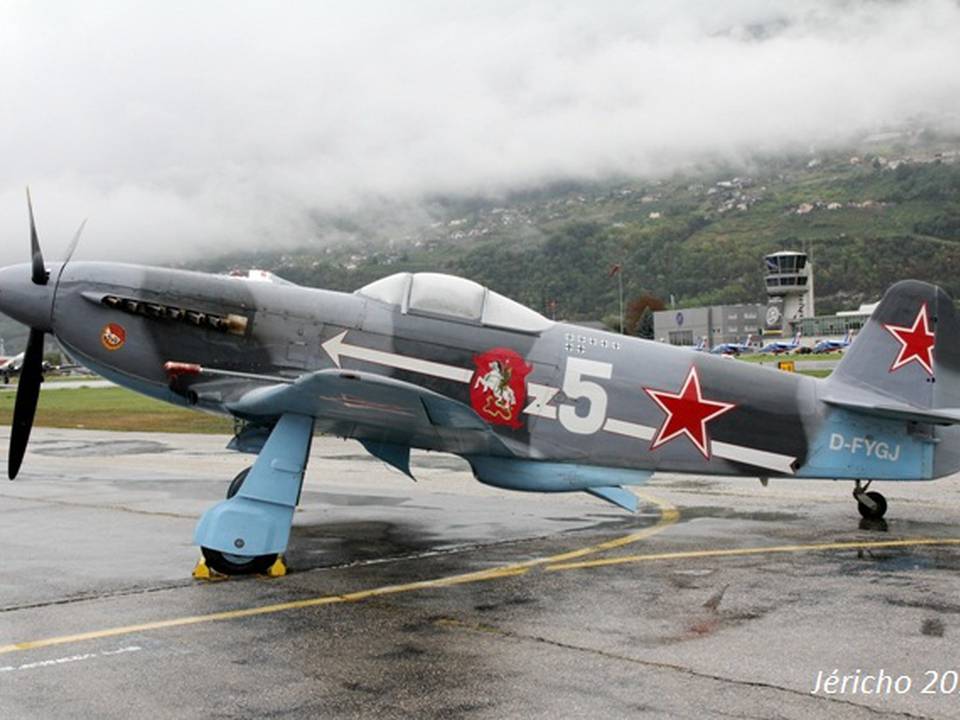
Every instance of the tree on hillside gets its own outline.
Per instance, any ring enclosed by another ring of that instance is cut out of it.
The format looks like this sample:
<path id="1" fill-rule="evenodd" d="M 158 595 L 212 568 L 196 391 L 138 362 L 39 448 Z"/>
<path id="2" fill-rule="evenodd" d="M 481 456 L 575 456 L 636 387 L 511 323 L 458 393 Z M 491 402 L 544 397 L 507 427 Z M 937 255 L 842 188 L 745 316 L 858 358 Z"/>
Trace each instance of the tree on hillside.
<path id="1" fill-rule="evenodd" d="M 666 305 L 660 298 L 648 293 L 644 293 L 628 303 L 625 315 L 626 334 L 652 339 L 654 335 L 653 322 L 653 312 L 666 309 Z"/>

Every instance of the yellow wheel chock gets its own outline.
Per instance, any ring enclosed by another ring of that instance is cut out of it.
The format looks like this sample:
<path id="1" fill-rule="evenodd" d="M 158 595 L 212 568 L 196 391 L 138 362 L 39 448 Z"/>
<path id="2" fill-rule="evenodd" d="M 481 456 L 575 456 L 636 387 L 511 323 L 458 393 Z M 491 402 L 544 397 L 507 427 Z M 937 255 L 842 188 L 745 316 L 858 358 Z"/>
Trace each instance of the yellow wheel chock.
<path id="1" fill-rule="evenodd" d="M 266 576 L 270 578 L 276 578 L 285 576 L 287 573 L 287 566 L 286 566 L 282 555 L 278 555 L 276 561 L 266 570 Z"/>
<path id="2" fill-rule="evenodd" d="M 202 555 L 192 572 L 193 579 L 211 582 L 215 582 L 230 579 L 231 576 L 225 575 L 209 568 Z M 284 577 L 287 573 L 287 567 L 281 554 L 276 560 L 266 571 L 261 577 L 275 578 Z"/>

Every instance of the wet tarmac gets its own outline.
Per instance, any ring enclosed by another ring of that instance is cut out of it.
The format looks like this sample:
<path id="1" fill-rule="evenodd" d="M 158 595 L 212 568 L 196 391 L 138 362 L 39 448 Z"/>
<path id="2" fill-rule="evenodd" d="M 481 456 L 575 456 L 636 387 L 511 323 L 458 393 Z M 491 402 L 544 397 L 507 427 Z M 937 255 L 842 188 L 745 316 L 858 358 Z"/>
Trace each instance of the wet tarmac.
<path id="1" fill-rule="evenodd" d="M 634 516 L 585 495 L 550 496 L 509 493 L 479 485 L 458 458 L 417 453 L 413 461 L 417 484 L 366 456 L 357 443 L 317 438 L 289 553 L 290 575 L 201 583 L 189 577 L 199 552 L 190 544 L 193 524 L 249 459 L 223 450 L 226 438 L 37 429 L 20 480 L 0 487 L 0 718 L 375 717 L 379 718 L 768 717 L 791 718 L 960 717 L 960 582 L 960 492 L 955 478 L 928 484 L 881 484 L 891 506 L 886 524 L 861 525 L 847 483 L 730 480 L 662 475 L 643 488 L 644 507 Z"/>

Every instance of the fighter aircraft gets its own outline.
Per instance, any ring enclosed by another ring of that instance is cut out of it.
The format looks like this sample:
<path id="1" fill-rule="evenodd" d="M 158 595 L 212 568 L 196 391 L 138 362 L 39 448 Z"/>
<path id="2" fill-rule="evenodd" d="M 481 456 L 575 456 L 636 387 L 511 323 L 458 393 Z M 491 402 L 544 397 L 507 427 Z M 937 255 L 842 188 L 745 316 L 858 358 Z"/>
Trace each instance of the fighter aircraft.
<path id="1" fill-rule="evenodd" d="M 723 343 L 713 347 L 710 351 L 711 354 L 722 355 L 738 355 L 751 352 L 753 349 L 751 345 L 752 335 L 748 335 L 743 343 L 735 342 Z"/>
<path id="2" fill-rule="evenodd" d="M 801 347 L 800 343 L 802 334 L 799 330 L 791 340 L 787 341 L 782 340 L 778 341 L 773 341 L 762 347 L 759 352 L 764 353 L 781 354 L 795 351 Z"/>
<path id="3" fill-rule="evenodd" d="M 102 262 L 70 262 L 76 237 L 64 262 L 45 264 L 30 209 L 32 262 L 0 269 L 0 310 L 31 328 L 15 405 L 7 472 L 16 478 L 24 456 L 39 395 L 44 335 L 52 333 L 70 356 L 116 383 L 169 403 L 225 414 L 243 424 L 228 447 L 257 455 L 252 467 L 235 477 L 224 499 L 202 515 L 193 537 L 211 567 L 229 575 L 263 571 L 286 549 L 315 430 L 360 441 L 371 454 L 410 475 L 410 448 L 453 453 L 467 459 L 478 481 L 501 488 L 539 492 L 584 491 L 632 511 L 638 500 L 624 486 L 642 485 L 656 471 L 767 478 L 824 478 L 851 481 L 861 515 L 879 519 L 887 509 L 883 495 L 867 489 L 874 480 L 919 481 L 942 477 L 960 470 L 960 323 L 951 298 L 937 286 L 910 280 L 892 286 L 831 377 L 823 380 L 725 360 L 704 353 L 554 321 L 468 279 L 435 273 L 397 273 L 348 293 L 162 268 Z"/>
<path id="4" fill-rule="evenodd" d="M 813 349 L 813 353 L 820 354 L 834 352 L 839 352 L 850 346 L 854 337 L 854 332 L 851 328 L 841 340 L 832 340 L 828 339 L 818 342 Z"/>

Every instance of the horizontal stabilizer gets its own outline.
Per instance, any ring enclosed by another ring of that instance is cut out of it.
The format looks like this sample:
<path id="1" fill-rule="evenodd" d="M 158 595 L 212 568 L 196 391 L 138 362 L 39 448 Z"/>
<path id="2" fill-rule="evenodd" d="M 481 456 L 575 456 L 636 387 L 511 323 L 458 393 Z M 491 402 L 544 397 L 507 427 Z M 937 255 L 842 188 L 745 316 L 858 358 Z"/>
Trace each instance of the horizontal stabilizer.
<path id="1" fill-rule="evenodd" d="M 824 403 L 863 414 L 885 418 L 931 424 L 944 425 L 960 424 L 960 408 L 933 408 L 929 409 L 917 407 L 883 398 L 879 398 L 873 402 L 863 399 L 845 399 L 828 396 L 823 398 Z"/>
<path id="2" fill-rule="evenodd" d="M 630 512 L 636 512 L 638 505 L 638 500 L 635 495 L 622 487 L 618 486 L 609 486 L 607 487 L 597 487 L 589 488 L 585 491 L 597 497 L 620 507 Z"/>

